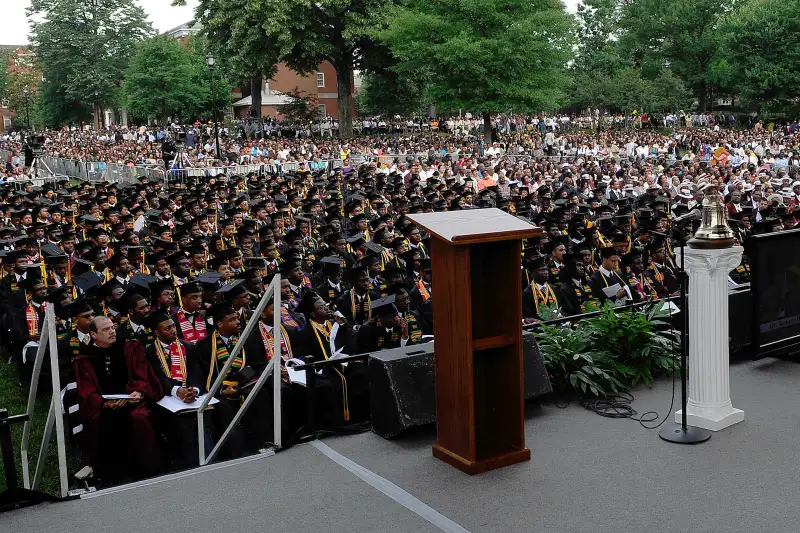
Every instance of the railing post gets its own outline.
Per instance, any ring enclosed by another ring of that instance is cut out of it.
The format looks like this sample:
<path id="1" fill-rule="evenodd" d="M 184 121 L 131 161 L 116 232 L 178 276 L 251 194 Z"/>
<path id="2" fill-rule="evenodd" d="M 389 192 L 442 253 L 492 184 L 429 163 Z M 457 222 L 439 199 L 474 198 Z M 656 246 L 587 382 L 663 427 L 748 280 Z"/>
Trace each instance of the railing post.
<path id="1" fill-rule="evenodd" d="M 246 340 L 259 321 L 261 314 L 276 291 L 280 291 L 280 283 L 279 276 L 275 276 L 260 301 L 251 319 L 240 336 L 238 341 L 229 355 L 228 359 L 209 390 L 207 391 L 205 399 L 199 407 L 197 412 L 198 420 L 198 454 L 200 467 L 213 460 L 227 439 L 229 435 L 256 397 L 268 375 L 273 370 L 275 361 L 281 358 L 275 356 L 265 369 L 230 423 L 208 456 L 205 455 L 204 446 L 204 430 L 203 415 L 213 397 L 220 387 L 234 360 L 242 349 Z M 280 379 L 280 373 L 276 379 Z"/>
<path id="2" fill-rule="evenodd" d="M 282 402 L 281 391 L 282 373 L 280 365 L 282 360 L 282 350 L 281 308 L 280 273 L 277 273 L 273 279 L 273 283 L 279 288 L 273 291 L 273 338 L 274 344 L 273 359 L 276 360 L 277 370 L 273 366 L 273 416 L 274 442 L 278 448 L 282 447 Z M 254 316 L 254 319 L 260 319 L 260 316 Z"/>

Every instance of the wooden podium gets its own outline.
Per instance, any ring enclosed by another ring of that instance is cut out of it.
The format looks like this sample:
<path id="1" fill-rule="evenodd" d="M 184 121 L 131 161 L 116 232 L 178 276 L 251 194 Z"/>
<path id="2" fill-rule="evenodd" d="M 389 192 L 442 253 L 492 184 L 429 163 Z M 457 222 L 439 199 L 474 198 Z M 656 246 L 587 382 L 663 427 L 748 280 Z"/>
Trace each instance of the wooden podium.
<path id="1" fill-rule="evenodd" d="M 433 455 L 469 474 L 479 473 L 530 459 L 530 450 L 525 447 L 524 436 L 521 285 L 521 239 L 543 235 L 541 229 L 497 209 L 477 209 L 460 211 L 407 215 L 411 220 L 431 233 L 435 354 L 437 441 L 433 448 Z"/>

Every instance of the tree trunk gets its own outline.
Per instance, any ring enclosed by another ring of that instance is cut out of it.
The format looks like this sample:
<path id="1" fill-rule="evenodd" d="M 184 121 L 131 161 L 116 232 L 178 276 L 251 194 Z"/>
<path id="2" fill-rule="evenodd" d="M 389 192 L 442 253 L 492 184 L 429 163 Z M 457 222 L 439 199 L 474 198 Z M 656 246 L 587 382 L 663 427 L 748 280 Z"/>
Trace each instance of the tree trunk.
<path id="1" fill-rule="evenodd" d="M 705 113 L 708 104 L 707 101 L 708 101 L 707 88 L 705 84 L 701 84 L 698 88 L 698 111 L 701 113 Z"/>
<path id="2" fill-rule="evenodd" d="M 339 118 L 339 130 L 341 138 L 344 139 L 352 137 L 353 133 L 354 98 L 353 99 L 354 83 L 353 76 L 354 72 L 352 58 L 348 57 L 334 64 L 337 75 L 337 103 Z"/>
<path id="3" fill-rule="evenodd" d="M 252 118 L 259 120 L 261 119 L 262 103 L 262 76 L 258 75 L 253 77 L 250 81 L 251 101 L 251 114 Z"/>
<path id="4" fill-rule="evenodd" d="M 492 128 L 491 115 L 488 111 L 483 113 L 484 133 L 484 143 L 486 148 L 492 145 Z"/>

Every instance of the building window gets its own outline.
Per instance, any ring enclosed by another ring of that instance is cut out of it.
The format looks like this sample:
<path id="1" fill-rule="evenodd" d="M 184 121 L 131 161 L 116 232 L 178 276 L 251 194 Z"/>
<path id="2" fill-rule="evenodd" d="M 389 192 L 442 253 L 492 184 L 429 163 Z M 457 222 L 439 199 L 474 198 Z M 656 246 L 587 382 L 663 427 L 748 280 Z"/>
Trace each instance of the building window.
<path id="1" fill-rule="evenodd" d="M 318 108 L 319 110 L 319 115 L 322 119 L 323 118 L 327 117 L 327 111 L 326 104 L 319 104 Z"/>
<path id="2" fill-rule="evenodd" d="M 317 87 L 320 88 L 324 88 L 325 86 L 325 74 L 322 72 L 317 72 Z"/>

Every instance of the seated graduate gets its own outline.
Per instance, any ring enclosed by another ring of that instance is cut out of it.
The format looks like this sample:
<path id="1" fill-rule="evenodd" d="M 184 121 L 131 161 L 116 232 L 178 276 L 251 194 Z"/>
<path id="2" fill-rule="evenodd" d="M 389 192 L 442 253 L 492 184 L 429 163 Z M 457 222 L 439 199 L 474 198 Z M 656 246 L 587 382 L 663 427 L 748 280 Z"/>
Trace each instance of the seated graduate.
<path id="1" fill-rule="evenodd" d="M 138 341 L 127 349 L 143 349 L 148 362 L 152 368 L 160 383 L 160 388 L 164 395 L 177 397 L 188 406 L 197 402 L 197 398 L 204 390 L 202 380 L 202 371 L 199 364 L 190 353 L 188 344 L 178 338 L 177 329 L 173 320 L 164 310 L 156 310 L 146 320 L 156 339 L 144 349 Z M 179 415 L 162 408 L 154 408 L 158 426 L 167 437 L 169 444 L 166 455 L 175 462 L 178 468 L 197 466 L 198 462 L 197 445 L 196 414 L 193 410 Z"/>
<path id="2" fill-rule="evenodd" d="M 314 291 L 324 300 L 328 303 L 334 302 L 341 297 L 344 291 L 342 280 L 342 268 L 345 264 L 344 260 L 335 256 L 329 256 L 321 259 L 323 281 L 315 287 Z"/>
<path id="3" fill-rule="evenodd" d="M 204 339 L 208 334 L 205 313 L 203 306 L 202 288 L 199 282 L 190 282 L 181 286 L 181 307 L 171 316 L 176 325 L 178 338 L 191 344 Z"/>
<path id="4" fill-rule="evenodd" d="M 282 429 L 284 445 L 288 443 L 297 430 L 304 424 L 306 417 L 306 386 L 302 383 L 294 383 L 289 379 L 289 375 L 285 365 L 295 357 L 295 351 L 299 344 L 298 331 L 286 325 L 280 324 L 281 333 L 280 344 L 281 361 L 280 372 L 282 381 L 281 392 Z M 257 327 L 253 329 L 246 341 L 245 348 L 249 357 L 249 363 L 260 375 L 274 356 L 274 301 L 270 299 L 260 317 Z M 269 395 L 273 389 L 273 375 L 269 375 L 262 391 L 267 391 Z M 269 402 L 266 408 L 271 408 L 273 403 Z M 272 421 L 272 410 L 268 414 Z"/>
<path id="5" fill-rule="evenodd" d="M 602 304 L 608 300 L 615 302 L 619 300 L 632 299 L 627 283 L 619 273 L 619 254 L 614 246 L 601 248 L 601 257 L 602 261 L 599 267 L 592 275 L 590 279 L 590 284 L 593 296 Z M 604 290 L 617 284 L 621 287 L 613 295 L 606 295 Z"/>
<path id="6" fill-rule="evenodd" d="M 347 271 L 347 278 L 352 284 L 351 288 L 342 294 L 335 302 L 336 309 L 342 314 L 348 324 L 355 327 L 359 327 L 365 323 L 372 319 L 371 310 L 372 295 L 369 288 L 370 282 L 366 267 L 357 266 Z M 314 296 L 319 299 L 315 292 Z"/>
<path id="7" fill-rule="evenodd" d="M 104 315 L 91 320 L 89 327 L 92 344 L 80 346 L 73 363 L 76 379 L 78 403 L 90 460 L 100 479 L 111 482 L 134 478 L 144 478 L 157 474 L 159 469 L 159 450 L 158 439 L 152 423 L 152 413 L 146 401 L 158 398 L 163 392 L 152 387 L 159 382 L 145 360 L 123 350 L 117 341 L 114 323 Z M 103 396 L 112 394 L 128 394 L 129 399 L 108 399 Z"/>
<path id="8" fill-rule="evenodd" d="M 424 304 L 431 300 L 432 296 L 432 273 L 431 260 L 428 258 L 423 258 L 420 262 L 420 278 L 414 281 L 414 286 L 410 292 L 410 303 L 411 309 L 417 312 L 422 312 Z"/>
<path id="9" fill-rule="evenodd" d="M 352 328 L 340 314 L 334 316 L 329 306 L 313 292 L 309 292 L 303 298 L 297 310 L 304 313 L 308 323 L 301 333 L 303 350 L 302 354 L 308 362 L 329 360 L 335 353 L 354 354 L 358 344 Z M 344 422 L 368 420 L 369 416 L 369 382 L 366 364 L 355 361 L 349 363 L 326 366 L 321 373 L 330 383 L 336 396 L 337 401 L 328 405 L 321 417 L 323 422 L 329 425 L 339 425 Z"/>
<path id="10" fill-rule="evenodd" d="M 224 300 L 228 302 L 240 318 L 240 332 L 243 331 L 251 317 L 253 311 L 249 308 L 250 302 L 250 295 L 243 280 L 238 279 L 230 283 L 224 284 L 217 290 L 217 295 Z"/>
<path id="11" fill-rule="evenodd" d="M 372 302 L 372 310 L 375 317 L 357 331 L 358 353 L 369 353 L 384 349 L 400 348 L 413 343 L 410 337 L 408 321 L 401 315 L 395 305 L 396 295 L 391 295 Z"/>
<path id="12" fill-rule="evenodd" d="M 410 295 L 408 290 L 403 283 L 390 285 L 385 289 L 388 295 L 394 295 L 395 299 L 394 303 L 398 310 L 400 317 L 406 319 L 410 340 L 414 343 L 420 343 L 424 331 L 428 331 L 427 326 L 420 314 L 411 309 L 410 302 Z M 432 332 L 432 323 L 429 330 Z"/>
<path id="13" fill-rule="evenodd" d="M 593 297 L 592 292 L 586 272 L 582 254 L 578 253 L 569 253 L 564 256 L 564 263 L 561 269 L 562 283 L 559 292 L 558 300 L 560 304 L 561 314 L 565 317 L 598 310 L 599 302 Z"/>
<path id="14" fill-rule="evenodd" d="M 129 319 L 123 321 L 117 333 L 117 338 L 118 342 L 123 343 L 128 340 L 140 340 L 144 345 L 153 334 L 146 325 L 147 318 L 152 310 L 147 298 L 135 290 L 131 290 L 122 297 L 121 304 L 121 308 Z"/>
<path id="15" fill-rule="evenodd" d="M 240 316 L 229 303 L 224 301 L 211 307 L 208 311 L 215 327 L 207 337 L 197 342 L 192 348 L 192 356 L 199 362 L 202 373 L 204 390 L 209 390 L 230 357 L 239 340 L 240 330 Z M 250 387 L 258 379 L 258 373 L 250 366 L 246 345 L 241 350 L 233 360 L 232 364 L 215 396 L 220 402 L 214 405 L 213 414 L 214 426 L 218 433 L 214 436 L 217 440 L 234 417 Z M 270 429 L 264 422 L 272 400 L 271 395 L 262 389 L 240 422 L 239 427 L 235 428 L 229 436 L 223 449 L 226 456 L 233 457 L 243 456 L 249 452 L 255 452 L 271 439 Z"/>
<path id="16" fill-rule="evenodd" d="M 532 280 L 529 286 L 525 288 L 522 294 L 522 310 L 523 318 L 533 320 L 547 320 L 554 317 L 554 313 L 558 310 L 558 301 L 555 291 L 549 282 L 550 270 L 548 263 L 548 257 L 544 255 L 538 255 L 530 259 L 530 268 Z"/>

